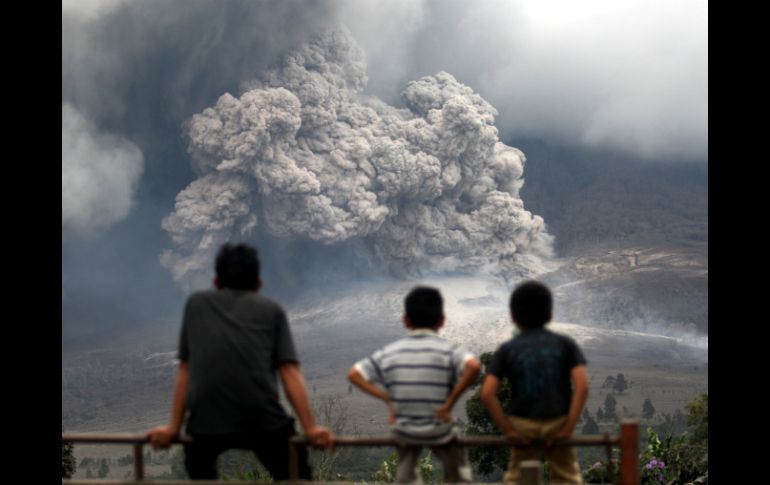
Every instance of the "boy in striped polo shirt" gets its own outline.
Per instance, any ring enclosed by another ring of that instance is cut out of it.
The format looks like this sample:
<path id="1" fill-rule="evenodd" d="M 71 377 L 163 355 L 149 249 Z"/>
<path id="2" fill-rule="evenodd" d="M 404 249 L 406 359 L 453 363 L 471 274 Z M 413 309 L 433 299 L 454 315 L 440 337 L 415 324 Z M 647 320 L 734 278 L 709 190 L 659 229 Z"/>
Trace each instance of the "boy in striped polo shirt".
<path id="1" fill-rule="evenodd" d="M 437 331 L 444 325 L 443 302 L 438 289 L 427 287 L 416 287 L 405 298 L 404 324 L 409 331 L 409 335 L 392 343 L 356 363 L 347 375 L 351 382 L 365 392 L 384 401 L 388 407 L 392 433 L 400 444 L 397 448 L 398 462 L 396 476 L 396 482 L 407 483 L 417 481 L 416 467 L 422 444 L 430 447 L 443 464 L 446 482 L 471 481 L 471 476 L 464 449 L 444 447 L 461 432 L 451 415 L 451 410 L 461 395 L 474 381 L 480 370 L 480 362 L 474 355 L 459 345 L 437 336 Z"/>

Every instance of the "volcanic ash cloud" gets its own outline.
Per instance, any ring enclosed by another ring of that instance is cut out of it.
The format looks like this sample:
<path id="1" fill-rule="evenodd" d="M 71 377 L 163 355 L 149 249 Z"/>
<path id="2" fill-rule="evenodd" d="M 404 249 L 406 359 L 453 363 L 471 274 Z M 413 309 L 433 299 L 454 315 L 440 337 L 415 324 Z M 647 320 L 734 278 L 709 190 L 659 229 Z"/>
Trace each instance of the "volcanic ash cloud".
<path id="1" fill-rule="evenodd" d="M 102 132 L 69 103 L 62 103 L 62 230 L 69 235 L 92 235 L 125 218 L 133 205 L 136 190 L 144 168 L 144 157 L 140 149 L 133 143 L 119 136 Z"/>
<path id="2" fill-rule="evenodd" d="M 497 111 L 477 94 L 444 71 L 409 82 L 401 95 L 406 108 L 399 109 L 361 93 L 367 83 L 365 54 L 344 29 L 326 30 L 284 58 L 281 65 L 244 84 L 241 96 L 222 95 L 215 105 L 192 117 L 188 125 L 189 149 L 198 178 L 177 195 L 175 211 L 162 221 L 176 246 L 160 257 L 179 282 L 210 274 L 212 252 L 224 241 L 244 238 L 257 226 L 276 236 L 330 244 L 356 240 L 391 271 L 403 274 L 426 272 L 489 272 L 507 275 L 537 273 L 551 257 L 552 237 L 546 233 L 543 219 L 525 210 L 520 195 L 524 153 L 499 141 L 494 122 Z"/>

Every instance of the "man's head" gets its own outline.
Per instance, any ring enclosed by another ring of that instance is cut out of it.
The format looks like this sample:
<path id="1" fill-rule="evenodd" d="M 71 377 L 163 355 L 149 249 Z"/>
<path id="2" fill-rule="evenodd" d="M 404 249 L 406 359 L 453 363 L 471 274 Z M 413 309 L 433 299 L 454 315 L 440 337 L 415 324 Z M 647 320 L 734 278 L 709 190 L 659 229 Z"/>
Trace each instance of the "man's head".
<path id="1" fill-rule="evenodd" d="M 440 292 L 434 288 L 421 286 L 412 289 L 405 299 L 405 313 L 404 320 L 407 327 L 416 329 L 425 328 L 436 330 L 442 326 L 444 321 L 443 308 L 443 301 Z"/>
<path id="2" fill-rule="evenodd" d="M 527 281 L 517 286 L 513 292 L 510 299 L 510 307 L 511 315 L 515 323 L 520 327 L 525 329 L 542 327 L 552 319 L 552 296 L 550 290 L 544 285 L 535 281 Z"/>
<path id="3" fill-rule="evenodd" d="M 217 254 L 215 266 L 216 274 L 214 281 L 215 286 L 220 289 L 225 288 L 256 291 L 261 287 L 261 281 L 259 277 L 260 265 L 257 250 L 248 244 L 243 243 L 235 245 L 228 243 L 222 246 Z"/>

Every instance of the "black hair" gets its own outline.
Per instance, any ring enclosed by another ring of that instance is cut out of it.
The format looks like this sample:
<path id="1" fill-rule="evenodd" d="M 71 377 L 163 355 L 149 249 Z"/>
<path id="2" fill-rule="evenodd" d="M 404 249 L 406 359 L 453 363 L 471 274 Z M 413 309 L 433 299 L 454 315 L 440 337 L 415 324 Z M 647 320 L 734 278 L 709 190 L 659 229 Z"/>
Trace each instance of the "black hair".
<path id="1" fill-rule="evenodd" d="M 260 265 L 257 250 L 248 244 L 242 243 L 234 245 L 226 242 L 219 250 L 216 259 L 215 268 L 217 277 L 221 286 L 227 288 L 245 290 L 252 290 L 256 289 L 260 270 Z"/>
<path id="2" fill-rule="evenodd" d="M 510 307 L 511 315 L 516 324 L 523 328 L 533 328 L 542 327 L 552 319 L 552 295 L 549 289 L 543 284 L 536 281 L 527 281 L 517 286 L 513 292 L 510 299 Z"/>
<path id="3" fill-rule="evenodd" d="M 414 328 L 434 328 L 443 316 L 443 300 L 440 293 L 436 288 L 420 286 L 412 289 L 405 299 L 405 308 L 406 314 Z"/>

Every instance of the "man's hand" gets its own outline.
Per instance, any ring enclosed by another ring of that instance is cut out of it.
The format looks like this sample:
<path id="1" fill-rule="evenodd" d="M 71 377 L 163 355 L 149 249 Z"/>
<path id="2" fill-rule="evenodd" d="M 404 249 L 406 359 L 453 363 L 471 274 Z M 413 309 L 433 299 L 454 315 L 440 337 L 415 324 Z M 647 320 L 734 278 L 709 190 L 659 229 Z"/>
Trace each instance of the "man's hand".
<path id="1" fill-rule="evenodd" d="M 173 439 L 179 435 L 179 431 L 169 425 L 165 425 L 154 428 L 148 432 L 146 436 L 154 449 L 165 449 L 169 448 Z"/>
<path id="2" fill-rule="evenodd" d="M 186 361 L 180 361 L 175 385 L 172 409 L 171 420 L 167 425 L 154 428 L 147 432 L 146 436 L 154 449 L 164 449 L 169 448 L 172 440 L 179 435 L 181 429 L 185 413 L 185 398 L 188 380 L 189 380 L 189 363 Z"/>
<path id="3" fill-rule="evenodd" d="M 334 449 L 334 436 L 331 430 L 325 427 L 317 425 L 305 431 L 305 434 L 313 447 L 317 449 L 324 449 L 329 448 L 332 452 Z"/>

